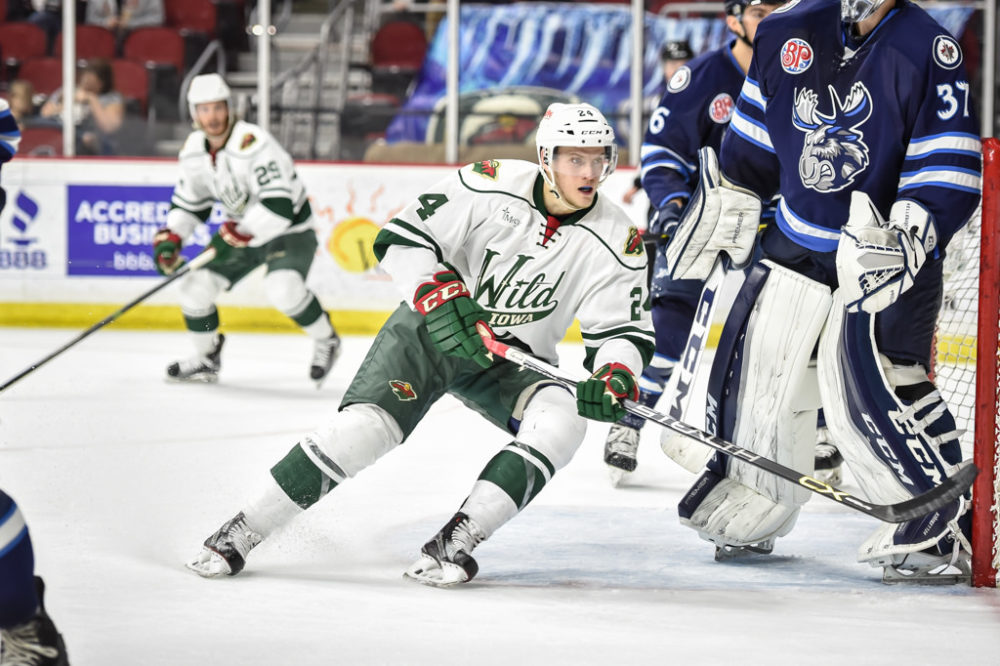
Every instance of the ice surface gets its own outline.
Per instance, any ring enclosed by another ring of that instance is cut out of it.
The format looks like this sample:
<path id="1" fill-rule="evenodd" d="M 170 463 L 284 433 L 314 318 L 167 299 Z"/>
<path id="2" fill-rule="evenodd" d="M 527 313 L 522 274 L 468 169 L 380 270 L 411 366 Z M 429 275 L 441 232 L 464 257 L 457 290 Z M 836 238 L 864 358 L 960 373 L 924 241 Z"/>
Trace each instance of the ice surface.
<path id="1" fill-rule="evenodd" d="M 0 485 L 22 506 L 36 547 L 37 571 L 48 581 L 48 608 L 65 636 L 74 666 L 393 664 L 664 664 L 943 663 L 1000 664 L 1000 594 L 995 590 L 884 586 L 878 571 L 855 562 L 855 549 L 878 523 L 819 497 L 808 502 L 793 534 L 780 540 L 773 555 L 744 562 L 714 563 L 712 547 L 677 522 L 676 503 L 693 478 L 660 453 L 655 425 L 645 428 L 638 469 L 624 488 L 612 489 L 600 457 L 607 426 L 594 424 L 576 457 L 529 507 L 475 551 L 482 571 L 473 583 L 447 590 L 424 587 L 401 578 L 419 548 L 457 509 L 479 471 L 509 437 L 449 398 L 436 405 L 408 442 L 332 494 L 252 553 L 243 575 L 204 581 L 182 567 L 209 534 L 232 515 L 297 439 L 333 414 L 371 339 L 348 337 L 332 378 L 318 392 L 307 378 L 312 343 L 303 336 L 233 333 L 227 340 L 219 385 L 178 385 L 162 381 L 166 364 L 191 352 L 183 334 L 102 330 L 0 393 Z M 73 338 L 76 331 L 0 329 L 0 380 L 5 380 Z M 583 348 L 563 345 L 564 358 L 578 364 Z"/>

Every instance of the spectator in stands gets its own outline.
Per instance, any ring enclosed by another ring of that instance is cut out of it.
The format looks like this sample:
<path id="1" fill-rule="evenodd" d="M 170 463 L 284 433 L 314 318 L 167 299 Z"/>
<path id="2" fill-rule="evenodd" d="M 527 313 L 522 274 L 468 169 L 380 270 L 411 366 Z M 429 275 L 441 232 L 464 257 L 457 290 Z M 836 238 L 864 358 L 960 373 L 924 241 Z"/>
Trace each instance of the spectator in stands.
<path id="1" fill-rule="evenodd" d="M 165 16 L 163 0 L 87 0 L 86 23 L 103 26 L 116 33 L 117 38 L 122 39 L 130 30 L 140 27 L 164 25 Z"/>
<path id="2" fill-rule="evenodd" d="M 23 130 L 27 121 L 36 115 L 37 111 L 34 101 L 34 88 L 31 82 L 23 79 L 16 79 L 9 84 L 9 103 L 11 112 L 19 128 Z"/>
<path id="3" fill-rule="evenodd" d="M 28 22 L 35 24 L 45 32 L 47 37 L 47 47 L 50 53 L 54 40 L 61 30 L 62 20 L 62 0 L 30 0 L 32 12 L 27 18 Z"/>
<path id="4" fill-rule="evenodd" d="M 125 114 L 125 106 L 123 96 L 114 89 L 113 74 L 110 62 L 106 59 L 91 59 L 80 74 L 73 99 L 74 107 L 74 119 L 77 129 L 77 153 L 83 155 L 103 155 L 116 154 L 114 136 L 123 125 Z M 41 112 L 42 118 L 59 118 L 63 109 L 63 98 L 62 89 L 58 89 L 43 106 Z"/>

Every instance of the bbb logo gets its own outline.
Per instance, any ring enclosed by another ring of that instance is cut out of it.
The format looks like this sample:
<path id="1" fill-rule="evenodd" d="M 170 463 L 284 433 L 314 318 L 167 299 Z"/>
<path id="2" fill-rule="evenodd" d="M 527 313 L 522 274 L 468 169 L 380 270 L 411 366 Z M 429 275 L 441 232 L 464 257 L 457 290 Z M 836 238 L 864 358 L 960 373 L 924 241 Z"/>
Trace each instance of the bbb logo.
<path id="1" fill-rule="evenodd" d="M 33 269 L 40 270 L 47 267 L 47 253 L 41 249 L 31 249 L 32 245 L 38 242 L 37 238 L 30 235 L 31 229 L 38 219 L 39 209 L 38 202 L 21 191 L 15 199 L 14 209 L 10 222 L 15 234 L 6 236 L 3 240 L 7 243 L 13 245 L 13 249 L 0 246 L 0 270 L 15 269 Z"/>
<path id="2" fill-rule="evenodd" d="M 801 39 L 794 38 L 786 41 L 781 50 L 781 65 L 784 70 L 790 74 L 800 74 L 806 71 L 811 65 L 814 59 L 814 53 L 813 49 L 809 43 Z"/>

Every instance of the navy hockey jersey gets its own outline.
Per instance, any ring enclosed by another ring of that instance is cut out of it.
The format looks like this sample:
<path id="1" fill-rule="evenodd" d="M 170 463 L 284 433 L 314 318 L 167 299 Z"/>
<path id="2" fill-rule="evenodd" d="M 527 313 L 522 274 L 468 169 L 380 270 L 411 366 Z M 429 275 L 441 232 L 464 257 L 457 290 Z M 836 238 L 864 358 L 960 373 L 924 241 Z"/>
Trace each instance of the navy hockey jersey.
<path id="1" fill-rule="evenodd" d="M 933 214 L 942 248 L 976 209 L 981 187 L 981 143 L 959 44 L 924 11 L 907 0 L 902 0 L 864 40 L 854 45 L 841 29 L 840 0 L 793 0 L 762 22 L 756 37 L 753 59 L 719 157 L 722 170 L 732 181 L 748 187 L 766 199 L 780 191 L 777 225 L 797 245 L 820 252 L 836 251 L 840 229 L 847 221 L 851 191 L 866 191 L 885 218 L 897 197 L 916 200 Z"/>
<path id="2" fill-rule="evenodd" d="M 657 209 L 672 198 L 688 200 L 698 181 L 698 150 L 709 145 L 717 151 L 731 119 L 744 79 L 744 73 L 733 56 L 730 45 L 701 55 L 680 68 L 671 79 L 659 104 L 652 114 L 641 151 L 641 183 L 651 202 Z"/>

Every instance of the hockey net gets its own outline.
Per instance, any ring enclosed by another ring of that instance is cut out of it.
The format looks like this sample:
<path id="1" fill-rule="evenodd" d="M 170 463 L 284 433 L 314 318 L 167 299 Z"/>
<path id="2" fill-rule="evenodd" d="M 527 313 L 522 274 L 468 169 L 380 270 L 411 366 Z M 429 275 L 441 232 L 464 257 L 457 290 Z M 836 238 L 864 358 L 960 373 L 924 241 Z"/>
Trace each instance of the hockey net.
<path id="1" fill-rule="evenodd" d="M 983 199 L 981 208 L 965 228 L 949 243 L 945 266 L 944 298 L 938 323 L 935 381 L 954 413 L 960 429 L 964 430 L 962 445 L 966 457 L 972 456 L 980 470 L 973 489 L 972 522 L 973 568 L 972 585 L 996 588 L 1000 557 L 1000 473 L 998 469 L 1000 438 L 998 379 L 1000 375 L 1000 264 L 1000 140 L 987 138 L 984 142 Z"/>

